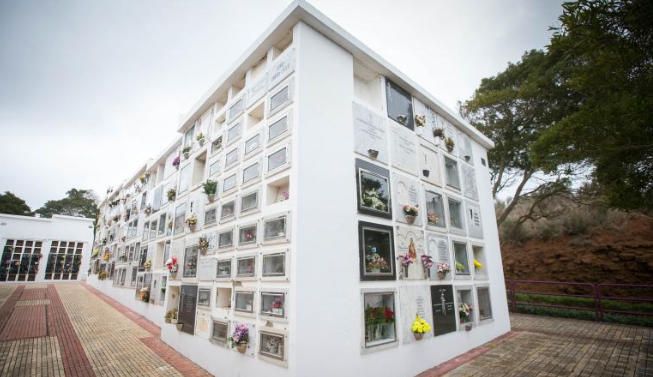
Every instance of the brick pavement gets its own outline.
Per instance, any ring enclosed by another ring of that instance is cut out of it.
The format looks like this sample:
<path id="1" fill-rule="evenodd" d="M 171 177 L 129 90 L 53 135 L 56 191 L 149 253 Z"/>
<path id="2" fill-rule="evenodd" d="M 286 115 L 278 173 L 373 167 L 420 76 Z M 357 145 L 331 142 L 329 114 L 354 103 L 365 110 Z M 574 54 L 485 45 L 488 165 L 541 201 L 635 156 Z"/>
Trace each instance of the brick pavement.
<path id="1" fill-rule="evenodd" d="M 529 315 L 511 314 L 511 321 L 513 331 L 509 337 L 483 345 L 473 352 L 475 357 L 470 360 L 463 359 L 461 364 L 454 362 L 434 368 L 419 375 L 419 377 L 434 377 L 438 376 L 457 377 L 485 376 L 490 377 L 546 377 L 563 376 L 586 377 L 592 376 L 603 377 L 613 377 L 630 376 L 636 377 L 653 376 L 653 329 L 649 328 Z"/>

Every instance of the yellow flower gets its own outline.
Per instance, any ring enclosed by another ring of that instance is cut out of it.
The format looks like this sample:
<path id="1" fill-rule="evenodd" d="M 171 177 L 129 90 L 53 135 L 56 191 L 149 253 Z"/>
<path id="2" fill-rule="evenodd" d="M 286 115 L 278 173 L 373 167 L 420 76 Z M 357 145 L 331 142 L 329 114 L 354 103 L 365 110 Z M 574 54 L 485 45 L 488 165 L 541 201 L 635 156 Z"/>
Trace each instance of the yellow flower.
<path id="1" fill-rule="evenodd" d="M 417 333 L 426 333 L 431 331 L 431 326 L 422 318 L 418 315 L 416 315 L 416 318 L 412 324 L 411 329 L 412 332 Z"/>
<path id="2" fill-rule="evenodd" d="M 483 264 L 481 263 L 476 259 L 474 259 L 473 263 L 476 269 L 481 269 L 483 268 Z"/>

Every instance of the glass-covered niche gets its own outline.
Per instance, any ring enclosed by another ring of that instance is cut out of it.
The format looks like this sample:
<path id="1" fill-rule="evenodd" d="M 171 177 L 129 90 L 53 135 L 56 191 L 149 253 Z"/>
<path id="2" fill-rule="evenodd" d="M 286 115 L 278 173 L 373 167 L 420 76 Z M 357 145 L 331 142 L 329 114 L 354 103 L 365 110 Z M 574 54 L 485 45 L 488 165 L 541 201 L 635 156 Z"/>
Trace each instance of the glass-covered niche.
<path id="1" fill-rule="evenodd" d="M 255 264 L 256 258 L 254 255 L 249 257 L 243 257 L 237 259 L 237 266 L 236 277 L 254 277 L 256 273 Z"/>
<path id="2" fill-rule="evenodd" d="M 448 196 L 449 221 L 450 227 L 454 230 L 461 232 L 465 231 L 463 215 L 462 208 L 462 201 L 458 200 Z"/>
<path id="3" fill-rule="evenodd" d="M 241 114 L 243 113 L 245 106 L 245 102 L 243 98 L 241 96 L 241 98 L 237 100 L 234 104 L 229 107 L 228 112 L 229 120 L 232 120 L 237 117 Z"/>
<path id="4" fill-rule="evenodd" d="M 365 214 L 386 218 L 392 218 L 391 207 L 391 197 L 389 171 L 378 166 L 356 158 L 356 167 L 358 198 L 358 212 Z"/>
<path id="5" fill-rule="evenodd" d="M 474 270 L 474 275 L 475 279 L 485 280 L 488 277 L 487 272 L 485 252 L 483 247 L 479 245 L 472 245 L 472 249 Z"/>
<path id="6" fill-rule="evenodd" d="M 259 205 L 259 199 L 258 190 L 250 193 L 245 194 L 241 197 L 240 210 L 240 214 L 245 214 L 251 211 L 258 209 Z"/>
<path id="7" fill-rule="evenodd" d="M 393 292 L 375 292 L 373 293 L 363 293 L 364 309 L 365 337 L 365 348 L 369 348 L 397 341 L 396 333 L 395 318 L 395 298 Z"/>
<path id="8" fill-rule="evenodd" d="M 245 141 L 244 152 L 244 154 L 246 157 L 252 154 L 261 147 L 261 135 L 258 133 L 256 134 Z"/>
<path id="9" fill-rule="evenodd" d="M 269 103 L 269 110 L 268 114 L 271 115 L 275 113 L 290 103 L 292 99 L 292 87 L 293 82 L 294 81 L 290 80 L 270 96 Z"/>
<path id="10" fill-rule="evenodd" d="M 228 336 L 228 323 L 219 321 L 213 321 L 213 325 L 211 337 L 211 340 L 222 344 L 226 344 Z"/>
<path id="11" fill-rule="evenodd" d="M 196 277 L 197 270 L 198 246 L 192 246 L 185 249 L 184 259 L 183 278 L 192 278 Z"/>
<path id="12" fill-rule="evenodd" d="M 284 317 L 285 313 L 285 293 L 277 292 L 261 292 L 260 314 L 268 316 L 280 317 Z"/>
<path id="13" fill-rule="evenodd" d="M 249 225 L 242 226 L 239 230 L 239 246 L 255 245 L 257 241 L 257 223 Z"/>
<path id="14" fill-rule="evenodd" d="M 223 231 L 218 233 L 218 248 L 221 249 L 229 248 L 233 246 L 233 229 L 228 229 L 230 230 Z"/>
<path id="15" fill-rule="evenodd" d="M 268 144 L 276 141 L 282 139 L 282 136 L 286 135 L 289 129 L 289 118 L 287 113 L 284 116 L 278 119 L 271 122 L 268 126 Z"/>
<path id="16" fill-rule="evenodd" d="M 227 145 L 231 144 L 232 143 L 240 138 L 242 134 L 242 124 L 239 120 L 239 122 L 235 124 L 228 128 L 227 133 Z"/>
<path id="17" fill-rule="evenodd" d="M 223 310 L 229 310 L 231 307 L 232 293 L 232 289 L 227 287 L 217 287 L 216 291 L 215 304 L 215 308 Z"/>
<path id="18" fill-rule="evenodd" d="M 460 324 L 465 324 L 472 323 L 474 319 L 474 313 L 473 298 L 471 289 L 457 289 L 457 296 L 458 310 L 459 320 Z"/>
<path id="19" fill-rule="evenodd" d="M 209 164 L 209 177 L 213 177 L 218 175 L 220 172 L 220 161 L 218 160 L 216 160 Z"/>
<path id="20" fill-rule="evenodd" d="M 213 155 L 220 151 L 222 148 L 222 141 L 223 137 L 222 136 L 218 136 L 211 144 L 211 154 Z"/>
<path id="21" fill-rule="evenodd" d="M 197 305 L 199 306 L 206 307 L 210 307 L 210 303 L 211 289 L 209 288 L 200 288 L 198 292 L 198 298 Z"/>
<path id="22" fill-rule="evenodd" d="M 455 267 L 454 265 L 455 275 L 462 275 L 466 276 L 470 275 L 470 270 L 468 256 L 467 247 L 467 243 L 457 241 L 453 241 L 454 261 Z"/>
<path id="23" fill-rule="evenodd" d="M 426 190 L 425 191 L 426 210 L 427 222 L 428 225 L 444 229 L 446 226 L 444 204 L 444 199 L 443 195 L 434 191 Z"/>
<path id="24" fill-rule="evenodd" d="M 414 128 L 413 115 L 412 98 L 410 94 L 386 78 L 386 91 L 387 109 L 388 117 L 412 130 Z"/>
<path id="25" fill-rule="evenodd" d="M 223 222 L 234 218 L 235 214 L 235 200 L 231 200 L 231 201 L 224 202 L 221 206 L 220 220 Z"/>
<path id="26" fill-rule="evenodd" d="M 285 338 L 283 335 L 261 331 L 260 332 L 260 346 L 259 351 L 260 355 L 280 360 L 285 360 Z"/>
<path id="27" fill-rule="evenodd" d="M 288 163 L 288 146 L 285 146 L 267 156 L 267 172 L 270 173 L 279 170 Z"/>
<path id="28" fill-rule="evenodd" d="M 262 256 L 262 277 L 281 277 L 285 276 L 285 269 L 286 253 L 276 253 L 274 254 L 266 254 Z"/>
<path id="29" fill-rule="evenodd" d="M 216 279 L 227 279 L 231 278 L 231 272 L 232 264 L 231 259 L 225 259 L 223 260 L 218 260 L 217 265 Z"/>
<path id="30" fill-rule="evenodd" d="M 207 226 L 215 224 L 217 220 L 217 209 L 218 208 L 214 207 L 213 208 L 207 209 L 204 214 L 204 226 Z"/>
<path id="31" fill-rule="evenodd" d="M 237 173 L 235 173 L 231 175 L 225 178 L 224 177 L 222 192 L 225 193 L 232 190 L 236 188 L 237 181 L 236 174 Z"/>
<path id="32" fill-rule="evenodd" d="M 482 320 L 487 320 L 492 318 L 492 312 L 490 296 L 489 287 L 477 287 L 478 308 L 479 320 L 484 321 Z"/>
<path id="33" fill-rule="evenodd" d="M 242 184 L 246 184 L 255 180 L 260 177 L 261 170 L 259 162 L 256 162 L 244 168 L 243 167 L 242 178 Z"/>
<path id="34" fill-rule="evenodd" d="M 279 240 L 286 240 L 287 219 L 287 215 L 277 216 L 278 217 L 269 218 L 264 220 L 264 242 L 269 242 Z"/>
<path id="35" fill-rule="evenodd" d="M 445 173 L 446 185 L 459 191 L 461 187 L 460 185 L 460 181 L 457 161 L 454 160 L 445 156 L 444 160 L 445 162 Z"/>
<path id="36" fill-rule="evenodd" d="M 359 244 L 360 276 L 361 280 L 395 280 L 396 276 L 395 265 L 393 231 L 392 227 L 360 221 L 359 224 Z"/>
<path id="37" fill-rule="evenodd" d="M 235 291 L 235 301 L 234 310 L 239 312 L 252 313 L 254 312 L 254 293 L 249 291 Z"/>
<path id="38" fill-rule="evenodd" d="M 225 170 L 227 170 L 234 166 L 238 163 L 239 159 L 239 152 L 238 148 L 235 148 L 225 154 L 225 162 L 224 167 L 225 165 Z"/>

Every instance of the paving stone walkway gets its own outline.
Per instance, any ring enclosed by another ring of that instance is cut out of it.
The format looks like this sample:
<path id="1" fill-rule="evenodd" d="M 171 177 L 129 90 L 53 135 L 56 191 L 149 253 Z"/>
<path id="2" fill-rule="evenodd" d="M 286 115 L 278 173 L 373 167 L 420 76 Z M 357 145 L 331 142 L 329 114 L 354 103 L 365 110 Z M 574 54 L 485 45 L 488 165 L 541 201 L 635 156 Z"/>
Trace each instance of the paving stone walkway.
<path id="1" fill-rule="evenodd" d="M 0 285 L 0 376 L 80 377 L 174 376 L 209 377 L 208 373 L 163 343 L 159 338 L 159 328 L 108 297 L 83 284 L 65 283 L 49 285 Z"/>
<path id="2" fill-rule="evenodd" d="M 85 284 L 64 283 L 52 285 L 0 285 L 0 376 L 20 377 L 24 376 L 63 377 L 179 376 L 208 377 L 209 374 L 165 344 L 159 339 L 160 329 L 146 319 Z M 576 320 L 524 315 L 511 315 L 512 332 L 448 362 L 423 373 L 419 377 L 447 376 L 452 377 L 486 376 L 491 377 L 551 377 L 558 376 L 653 377 L 653 329 Z"/>

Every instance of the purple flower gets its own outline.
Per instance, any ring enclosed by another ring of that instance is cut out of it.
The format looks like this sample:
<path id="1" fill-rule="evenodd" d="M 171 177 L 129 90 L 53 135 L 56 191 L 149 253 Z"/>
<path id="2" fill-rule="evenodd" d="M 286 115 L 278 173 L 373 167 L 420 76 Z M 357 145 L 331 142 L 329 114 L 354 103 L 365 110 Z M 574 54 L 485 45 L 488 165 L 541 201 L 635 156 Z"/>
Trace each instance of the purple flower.
<path id="1" fill-rule="evenodd" d="M 172 161 L 172 165 L 175 167 L 179 167 L 180 163 L 180 156 L 178 156 Z"/>

